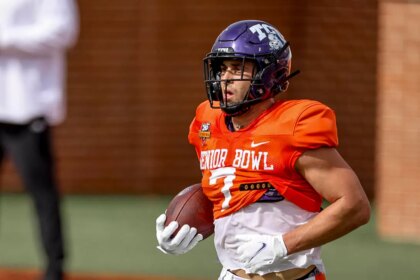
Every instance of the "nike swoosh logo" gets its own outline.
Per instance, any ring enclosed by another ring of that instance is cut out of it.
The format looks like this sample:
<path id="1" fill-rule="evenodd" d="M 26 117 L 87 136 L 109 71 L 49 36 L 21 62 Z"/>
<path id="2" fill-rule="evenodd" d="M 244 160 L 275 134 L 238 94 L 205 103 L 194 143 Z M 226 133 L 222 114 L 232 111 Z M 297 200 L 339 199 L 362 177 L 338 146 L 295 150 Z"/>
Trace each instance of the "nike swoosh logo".
<path id="1" fill-rule="evenodd" d="M 266 144 L 270 142 L 271 141 L 267 141 L 256 143 L 253 142 L 255 141 L 252 141 L 251 146 L 251 148 L 253 148 Z"/>
<path id="2" fill-rule="evenodd" d="M 249 261 L 250 261 L 256 257 L 263 249 L 267 246 L 266 243 L 262 243 L 262 246 L 261 247 L 254 255 Z"/>

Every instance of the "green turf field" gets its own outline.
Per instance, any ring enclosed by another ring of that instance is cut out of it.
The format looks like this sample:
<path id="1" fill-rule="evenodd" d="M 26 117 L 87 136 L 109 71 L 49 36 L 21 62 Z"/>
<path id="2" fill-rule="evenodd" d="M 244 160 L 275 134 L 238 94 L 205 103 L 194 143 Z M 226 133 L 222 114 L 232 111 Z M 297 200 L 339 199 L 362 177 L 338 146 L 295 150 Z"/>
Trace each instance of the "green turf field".
<path id="1" fill-rule="evenodd" d="M 220 268 L 214 251 L 211 237 L 201 243 L 192 251 L 182 256 L 170 256 L 162 254 L 155 247 L 155 218 L 162 212 L 169 201 L 169 197 L 109 196 L 65 196 L 63 200 L 63 209 L 65 216 L 65 225 L 69 259 L 68 270 L 76 272 L 98 272 L 102 273 L 170 275 L 185 278 L 217 279 Z M 379 240 L 375 232 L 374 216 L 371 223 L 347 236 L 324 247 L 323 254 L 329 280 L 337 279 L 342 280 L 370 280 L 374 279 L 387 280 L 395 279 L 414 280 L 420 279 L 420 245 L 390 243 Z M 31 203 L 26 195 L 16 194 L 1 194 L 0 199 L 0 267 L 35 268 L 41 267 L 42 261 L 34 231 Z"/>

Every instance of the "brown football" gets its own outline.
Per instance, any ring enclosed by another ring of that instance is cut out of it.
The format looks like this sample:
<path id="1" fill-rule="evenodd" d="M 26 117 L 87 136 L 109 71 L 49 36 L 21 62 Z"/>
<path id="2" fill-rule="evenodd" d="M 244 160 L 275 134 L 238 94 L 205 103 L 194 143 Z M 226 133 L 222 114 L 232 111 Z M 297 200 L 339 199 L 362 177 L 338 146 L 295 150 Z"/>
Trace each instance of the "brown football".
<path id="1" fill-rule="evenodd" d="M 197 228 L 198 233 L 202 234 L 204 239 L 214 233 L 213 214 L 213 206 L 211 202 L 204 194 L 200 183 L 198 183 L 187 187 L 178 193 L 170 202 L 166 210 L 166 214 L 167 218 L 165 222 L 165 227 L 172 221 L 177 221 L 180 225 L 174 234 L 185 224 Z"/>

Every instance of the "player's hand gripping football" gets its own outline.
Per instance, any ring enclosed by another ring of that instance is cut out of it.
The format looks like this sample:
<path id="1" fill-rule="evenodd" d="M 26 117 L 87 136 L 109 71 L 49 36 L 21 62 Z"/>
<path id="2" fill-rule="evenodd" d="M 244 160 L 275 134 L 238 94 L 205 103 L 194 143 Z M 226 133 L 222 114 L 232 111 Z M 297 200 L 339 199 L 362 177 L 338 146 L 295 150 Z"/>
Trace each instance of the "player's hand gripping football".
<path id="1" fill-rule="evenodd" d="M 197 243 L 203 239 L 203 234 L 197 234 L 197 229 L 184 224 L 174 237 L 171 237 L 179 226 L 177 221 L 173 221 L 167 226 L 164 225 L 166 219 L 166 215 L 162 214 L 157 218 L 156 223 L 156 234 L 159 246 L 158 244 L 157 248 L 167 254 L 179 255 L 187 252 L 197 245 Z"/>
<path id="2" fill-rule="evenodd" d="M 235 243 L 227 245 L 232 249 L 236 249 L 237 255 L 237 260 L 243 264 L 246 273 L 255 273 L 260 274 L 262 273 L 261 269 L 272 264 L 277 261 L 287 256 L 287 249 L 281 235 L 274 236 L 264 235 L 243 234 L 235 236 Z"/>

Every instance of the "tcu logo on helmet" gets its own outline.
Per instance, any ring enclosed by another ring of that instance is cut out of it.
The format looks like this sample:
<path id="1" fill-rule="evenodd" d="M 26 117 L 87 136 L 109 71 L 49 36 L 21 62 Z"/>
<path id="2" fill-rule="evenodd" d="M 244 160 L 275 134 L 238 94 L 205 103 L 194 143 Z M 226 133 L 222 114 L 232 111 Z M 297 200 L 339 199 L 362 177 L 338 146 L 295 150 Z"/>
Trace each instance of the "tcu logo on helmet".
<path id="1" fill-rule="evenodd" d="M 252 26 L 248 29 L 253 33 L 258 33 L 258 39 L 261 41 L 268 37 L 269 43 L 271 49 L 279 49 L 282 45 L 281 36 L 277 30 L 271 26 L 266 24 L 256 24 Z"/>

